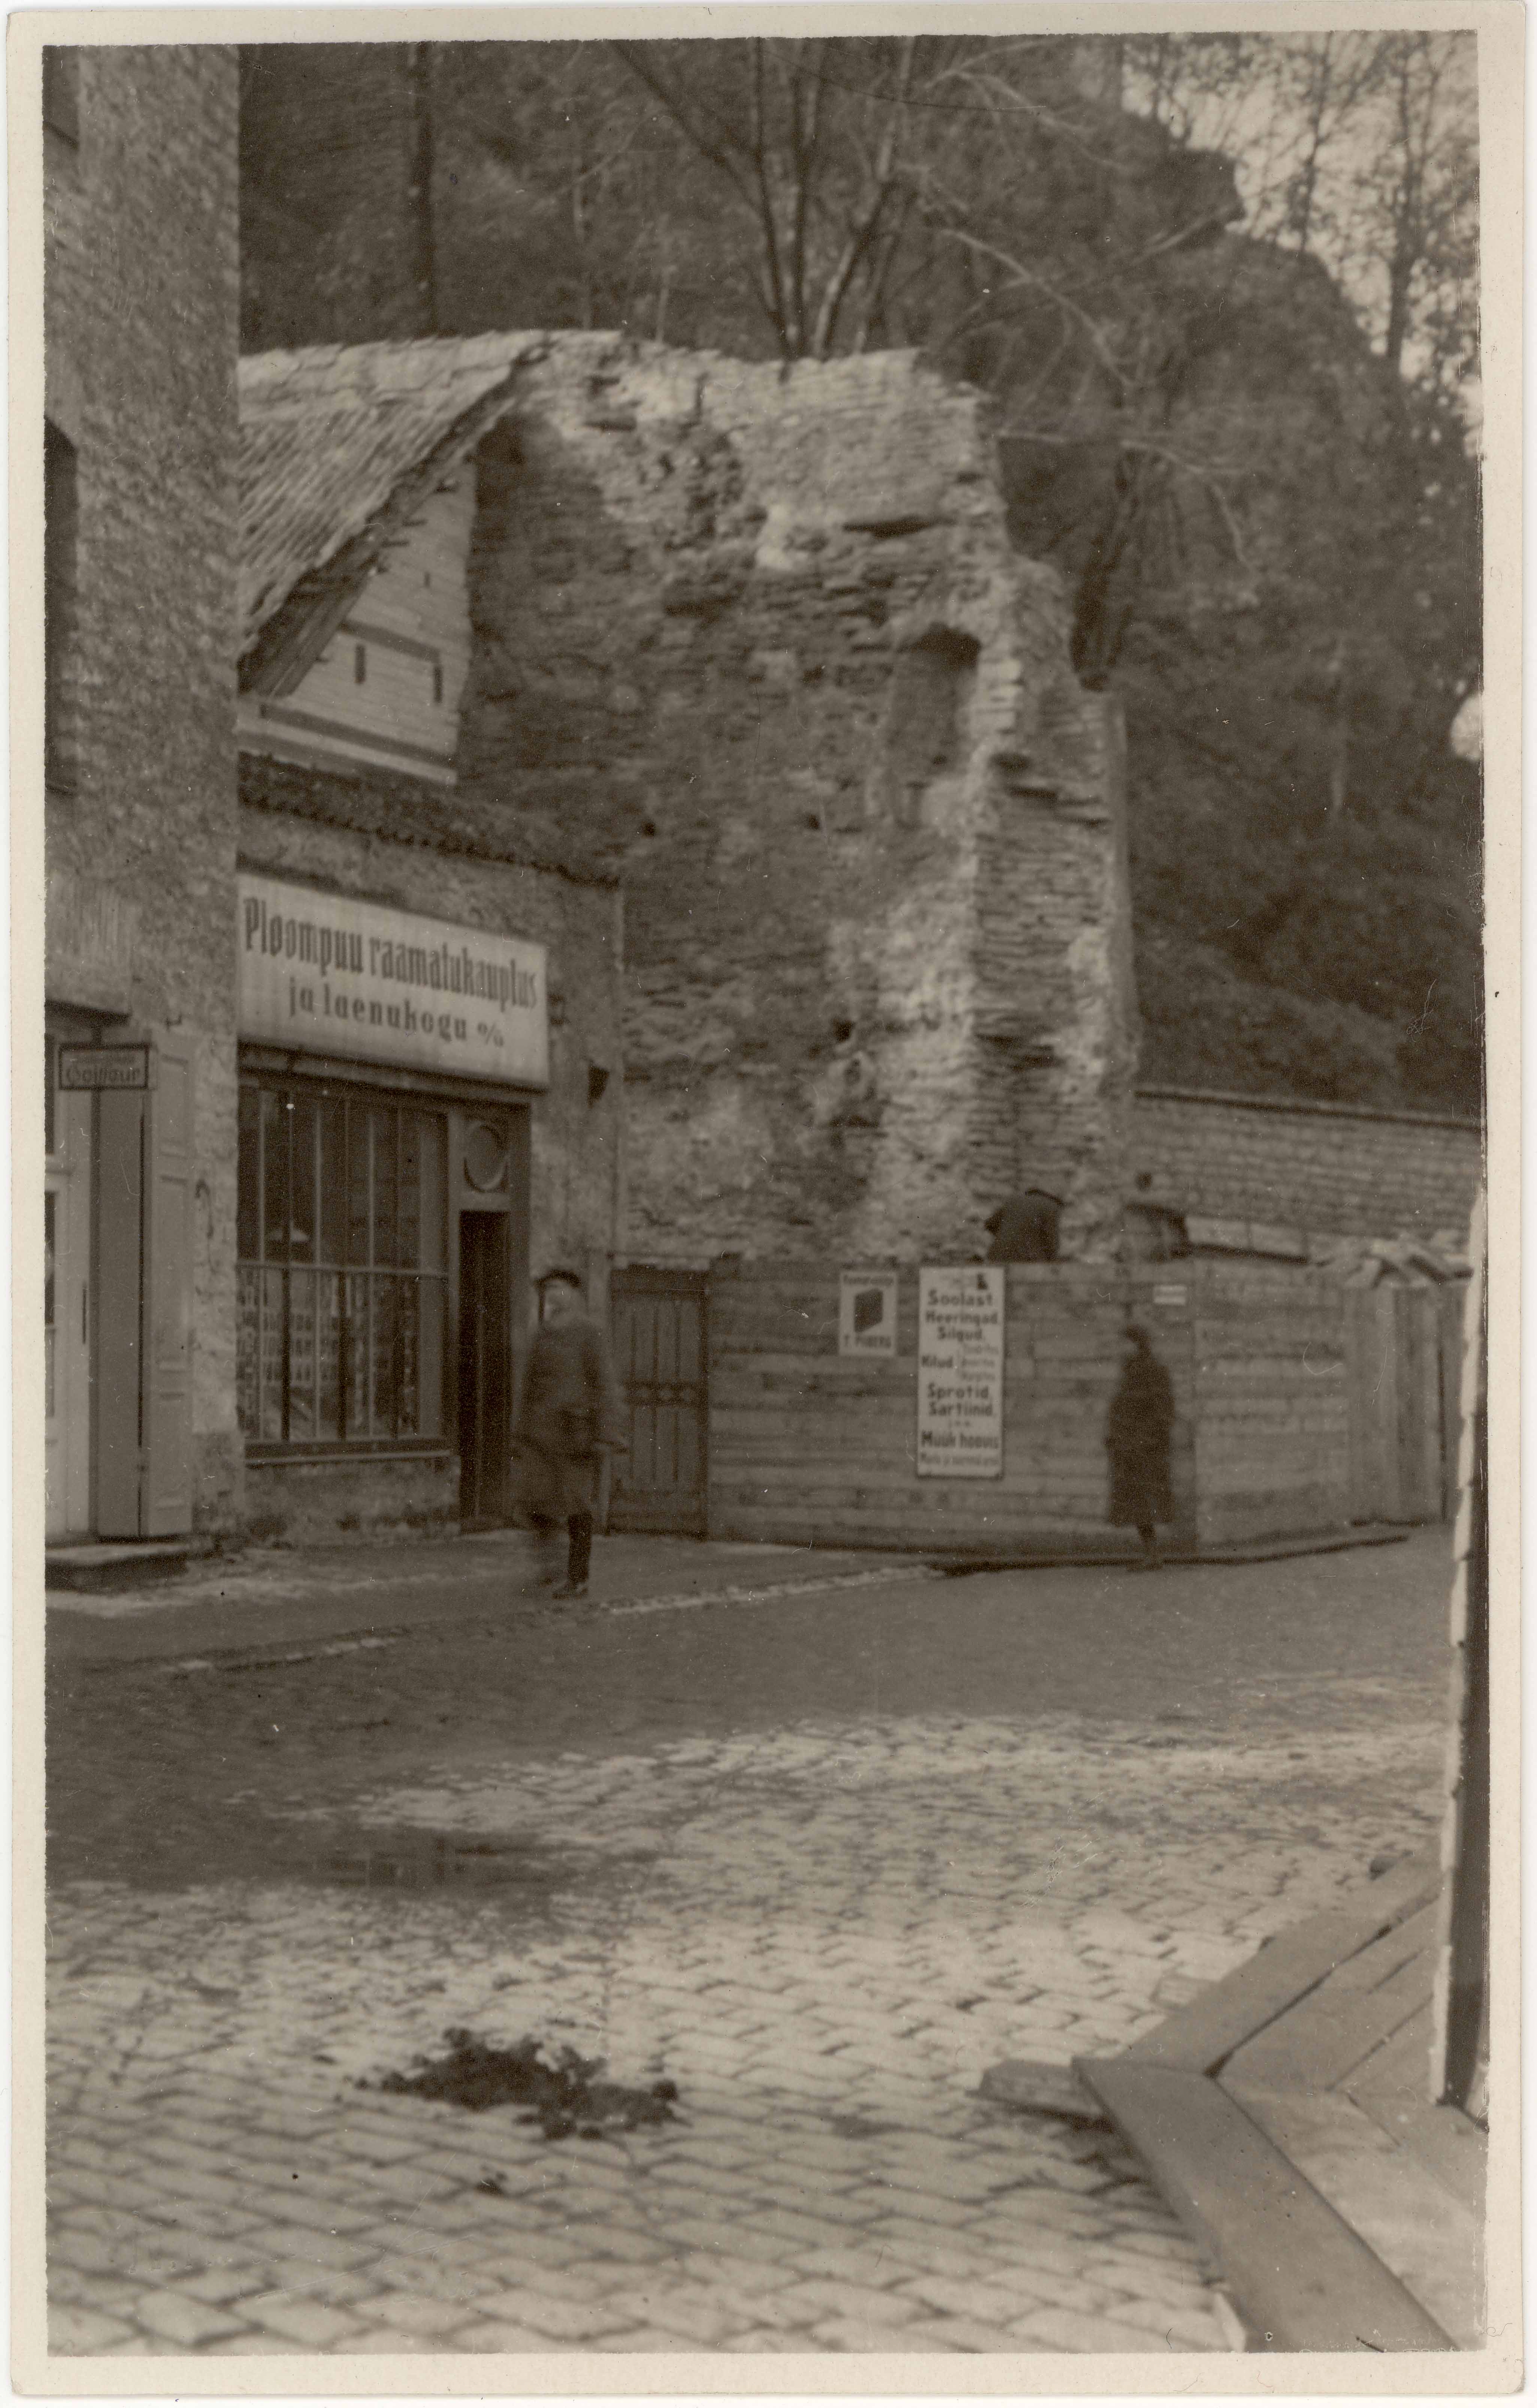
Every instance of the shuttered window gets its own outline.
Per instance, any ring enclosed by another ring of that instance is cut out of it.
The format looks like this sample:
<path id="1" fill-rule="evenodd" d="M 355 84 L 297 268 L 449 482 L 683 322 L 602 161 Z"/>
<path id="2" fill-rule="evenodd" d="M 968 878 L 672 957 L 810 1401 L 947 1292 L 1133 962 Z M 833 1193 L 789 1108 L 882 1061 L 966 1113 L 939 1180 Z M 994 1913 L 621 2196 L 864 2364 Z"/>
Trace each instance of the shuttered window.
<path id="1" fill-rule="evenodd" d="M 253 1446 L 381 1449 L 442 1439 L 447 1311 L 445 1115 L 410 1104 L 323 1088 L 251 1081 L 241 1085 L 239 1112 L 237 1405 L 241 1429 Z"/>

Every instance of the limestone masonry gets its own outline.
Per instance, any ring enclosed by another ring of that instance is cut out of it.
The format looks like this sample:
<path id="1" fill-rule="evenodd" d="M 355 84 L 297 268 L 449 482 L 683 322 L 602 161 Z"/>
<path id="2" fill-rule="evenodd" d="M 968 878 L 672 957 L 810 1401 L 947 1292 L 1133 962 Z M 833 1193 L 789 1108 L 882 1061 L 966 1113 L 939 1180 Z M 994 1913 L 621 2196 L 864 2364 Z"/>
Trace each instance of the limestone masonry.
<path id="1" fill-rule="evenodd" d="M 1082 692 L 1069 666 L 1064 601 L 1055 574 L 1011 547 L 984 400 L 897 353 L 781 369 L 580 334 L 521 341 L 506 416 L 480 446 L 480 507 L 470 566 L 474 648 L 456 761 L 465 790 L 542 821 L 623 871 L 626 894 L 625 1054 L 631 1255 L 656 1261 L 803 1250 L 960 1257 L 984 1250 L 984 1217 L 1020 1180 L 1054 1185 L 1066 1198 L 1065 1250 L 1101 1256 L 1114 1241 L 1124 1182 L 1122 1125 L 1136 1059 L 1117 724 L 1104 698 Z M 380 373 L 424 352 L 481 350 L 470 343 L 380 349 Z"/>

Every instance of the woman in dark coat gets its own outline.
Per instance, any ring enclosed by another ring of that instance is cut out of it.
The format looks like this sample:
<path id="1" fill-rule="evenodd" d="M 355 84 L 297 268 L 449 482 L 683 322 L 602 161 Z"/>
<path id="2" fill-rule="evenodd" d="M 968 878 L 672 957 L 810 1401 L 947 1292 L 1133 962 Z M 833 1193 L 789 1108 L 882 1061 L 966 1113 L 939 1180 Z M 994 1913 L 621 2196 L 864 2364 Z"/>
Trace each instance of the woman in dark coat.
<path id="1" fill-rule="evenodd" d="M 1131 1348 L 1109 1410 L 1105 1437 L 1111 1469 L 1110 1523 L 1135 1527 L 1142 1542 L 1145 1563 L 1157 1564 L 1156 1525 L 1174 1520 L 1170 1481 L 1170 1456 L 1174 1411 L 1172 1388 L 1168 1372 L 1152 1353 L 1145 1332 L 1133 1324 L 1125 1332 Z"/>
<path id="2" fill-rule="evenodd" d="M 556 1593 L 563 1598 L 582 1598 L 587 1591 L 598 1473 L 604 1449 L 624 1445 L 623 1413 L 603 1338 L 583 1313 L 581 1283 L 574 1271 L 551 1272 L 540 1282 L 542 1319 L 530 1354 L 512 1439 L 517 1496 L 540 1541 L 540 1585 L 552 1584 L 558 1571 L 558 1531 L 564 1523 L 568 1540 L 566 1581 Z"/>

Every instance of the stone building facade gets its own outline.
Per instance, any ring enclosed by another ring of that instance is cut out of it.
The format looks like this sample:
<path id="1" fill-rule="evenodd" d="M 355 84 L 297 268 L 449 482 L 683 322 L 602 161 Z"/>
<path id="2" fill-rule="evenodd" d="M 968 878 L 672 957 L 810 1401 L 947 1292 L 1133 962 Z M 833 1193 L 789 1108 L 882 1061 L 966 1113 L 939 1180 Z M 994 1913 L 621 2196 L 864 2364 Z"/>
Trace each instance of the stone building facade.
<path id="1" fill-rule="evenodd" d="M 282 762 L 247 742 L 240 763 L 239 892 L 357 926 L 376 943 L 393 928 L 500 961 L 509 940 L 547 988 L 525 1017 L 541 1025 L 544 1066 L 478 1060 L 451 1029 L 424 1066 L 409 1038 L 359 1056 L 347 1025 L 307 1026 L 294 1041 L 245 1015 L 240 1049 L 242 1193 L 236 1399 L 245 1452 L 248 1526 L 275 1536 L 499 1521 L 508 1513 L 509 1417 L 534 1315 L 534 1280 L 557 1264 L 581 1271 L 599 1316 L 625 1213 L 619 967 L 624 927 L 615 882 L 521 858 L 509 832 L 487 814 L 381 767 Z M 341 1237 L 342 1202 L 326 1211 L 327 1142 L 355 1218 L 362 1131 L 370 1122 L 378 1143 L 438 1147 L 439 1169 L 419 1172 L 422 1226 L 437 1211 L 437 1236 L 401 1245 L 414 1211 L 403 1181 L 394 1207 L 395 1244 Z M 314 1197 L 317 1243 L 275 1248 L 254 1208 L 268 1126 L 279 1104 L 312 1114 L 319 1159 Z M 289 1395 L 268 1376 L 267 1289 L 286 1281 Z M 338 982 L 357 1000 L 395 992 L 424 1001 L 419 985 L 382 987 L 365 970 Z M 428 986 L 424 999 L 440 1030 L 462 998 Z M 295 1337 L 316 1367 L 301 1396 Z M 397 1268 L 354 1271 L 365 1255 Z M 381 1385 L 380 1348 L 392 1350 Z"/>
<path id="2" fill-rule="evenodd" d="M 603 1276 L 624 1226 L 618 896 L 612 875 L 531 854 L 523 832 L 450 788 L 433 738 L 467 664 L 467 635 L 412 634 L 414 605 L 383 597 L 359 643 L 336 637 L 343 693 L 373 664 L 366 693 L 393 746 L 313 732 L 300 757 L 276 758 L 237 698 L 241 653 L 322 652 L 337 630 L 311 576 L 331 531 L 298 452 L 279 442 L 242 477 L 237 380 L 237 73 L 232 49 L 165 46 L 50 49 L 43 72 L 45 286 L 46 1399 L 49 1541 L 175 1543 L 203 1535 L 497 1518 L 505 1505 L 507 1421 L 530 1320 L 532 1275 L 554 1259 Z M 444 509 L 403 479 L 429 523 L 421 589 L 429 592 Z M 361 507 L 393 543 L 399 476 Z M 344 514 L 359 503 L 345 459 L 326 499 Z"/>
<path id="3" fill-rule="evenodd" d="M 235 1163 L 235 614 L 230 567 L 236 542 L 237 71 L 233 48 L 167 44 L 54 50 L 45 56 L 46 748 L 49 1317 L 48 1514 L 50 1534 L 138 1537 L 239 1516 L 241 1467 L 233 1398 Z M 72 1082 L 138 1077 L 155 1085 L 94 1086 Z M 107 1048 L 116 1058 L 95 1063 L 68 1047 Z"/>
<path id="4" fill-rule="evenodd" d="M 514 336 L 257 356 L 242 363 L 243 408 L 275 446 L 345 422 L 415 460 L 412 511 L 369 556 L 363 523 L 337 528 L 338 627 L 373 623 L 424 544 L 449 574 L 452 523 L 461 527 L 469 661 L 429 769 L 523 843 L 621 874 L 625 893 L 625 1047 L 629 1254 L 641 1262 L 702 1263 L 723 1253 L 965 1254 L 984 1251 L 984 1220 L 1016 1182 L 1033 1180 L 1064 1195 L 1067 1249 L 1090 1257 L 1113 1246 L 1125 1178 L 1122 1125 L 1136 1054 L 1117 728 L 1109 707 L 1072 680 L 1057 580 L 1010 545 L 984 400 L 896 354 L 781 369 L 588 335 Z M 248 652 L 243 737 L 298 757 L 335 706 L 334 653 L 312 666 L 284 648 Z M 438 638 L 451 691 L 454 612 L 444 601 Z M 467 471 L 474 510 L 453 516 Z"/>

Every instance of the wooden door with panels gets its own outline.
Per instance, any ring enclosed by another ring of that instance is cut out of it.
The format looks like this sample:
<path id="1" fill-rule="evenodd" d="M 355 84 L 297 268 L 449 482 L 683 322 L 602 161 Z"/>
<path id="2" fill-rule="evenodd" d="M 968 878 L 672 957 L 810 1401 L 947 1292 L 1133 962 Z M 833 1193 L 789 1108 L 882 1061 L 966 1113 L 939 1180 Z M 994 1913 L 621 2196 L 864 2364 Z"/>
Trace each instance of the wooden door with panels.
<path id="1" fill-rule="evenodd" d="M 628 1448 L 613 1458 L 609 1526 L 615 1530 L 705 1535 L 708 1522 L 708 1274 L 662 1267 L 636 1267 L 613 1271 L 610 1280 L 610 1321 L 615 1375 L 627 1402 Z"/>

